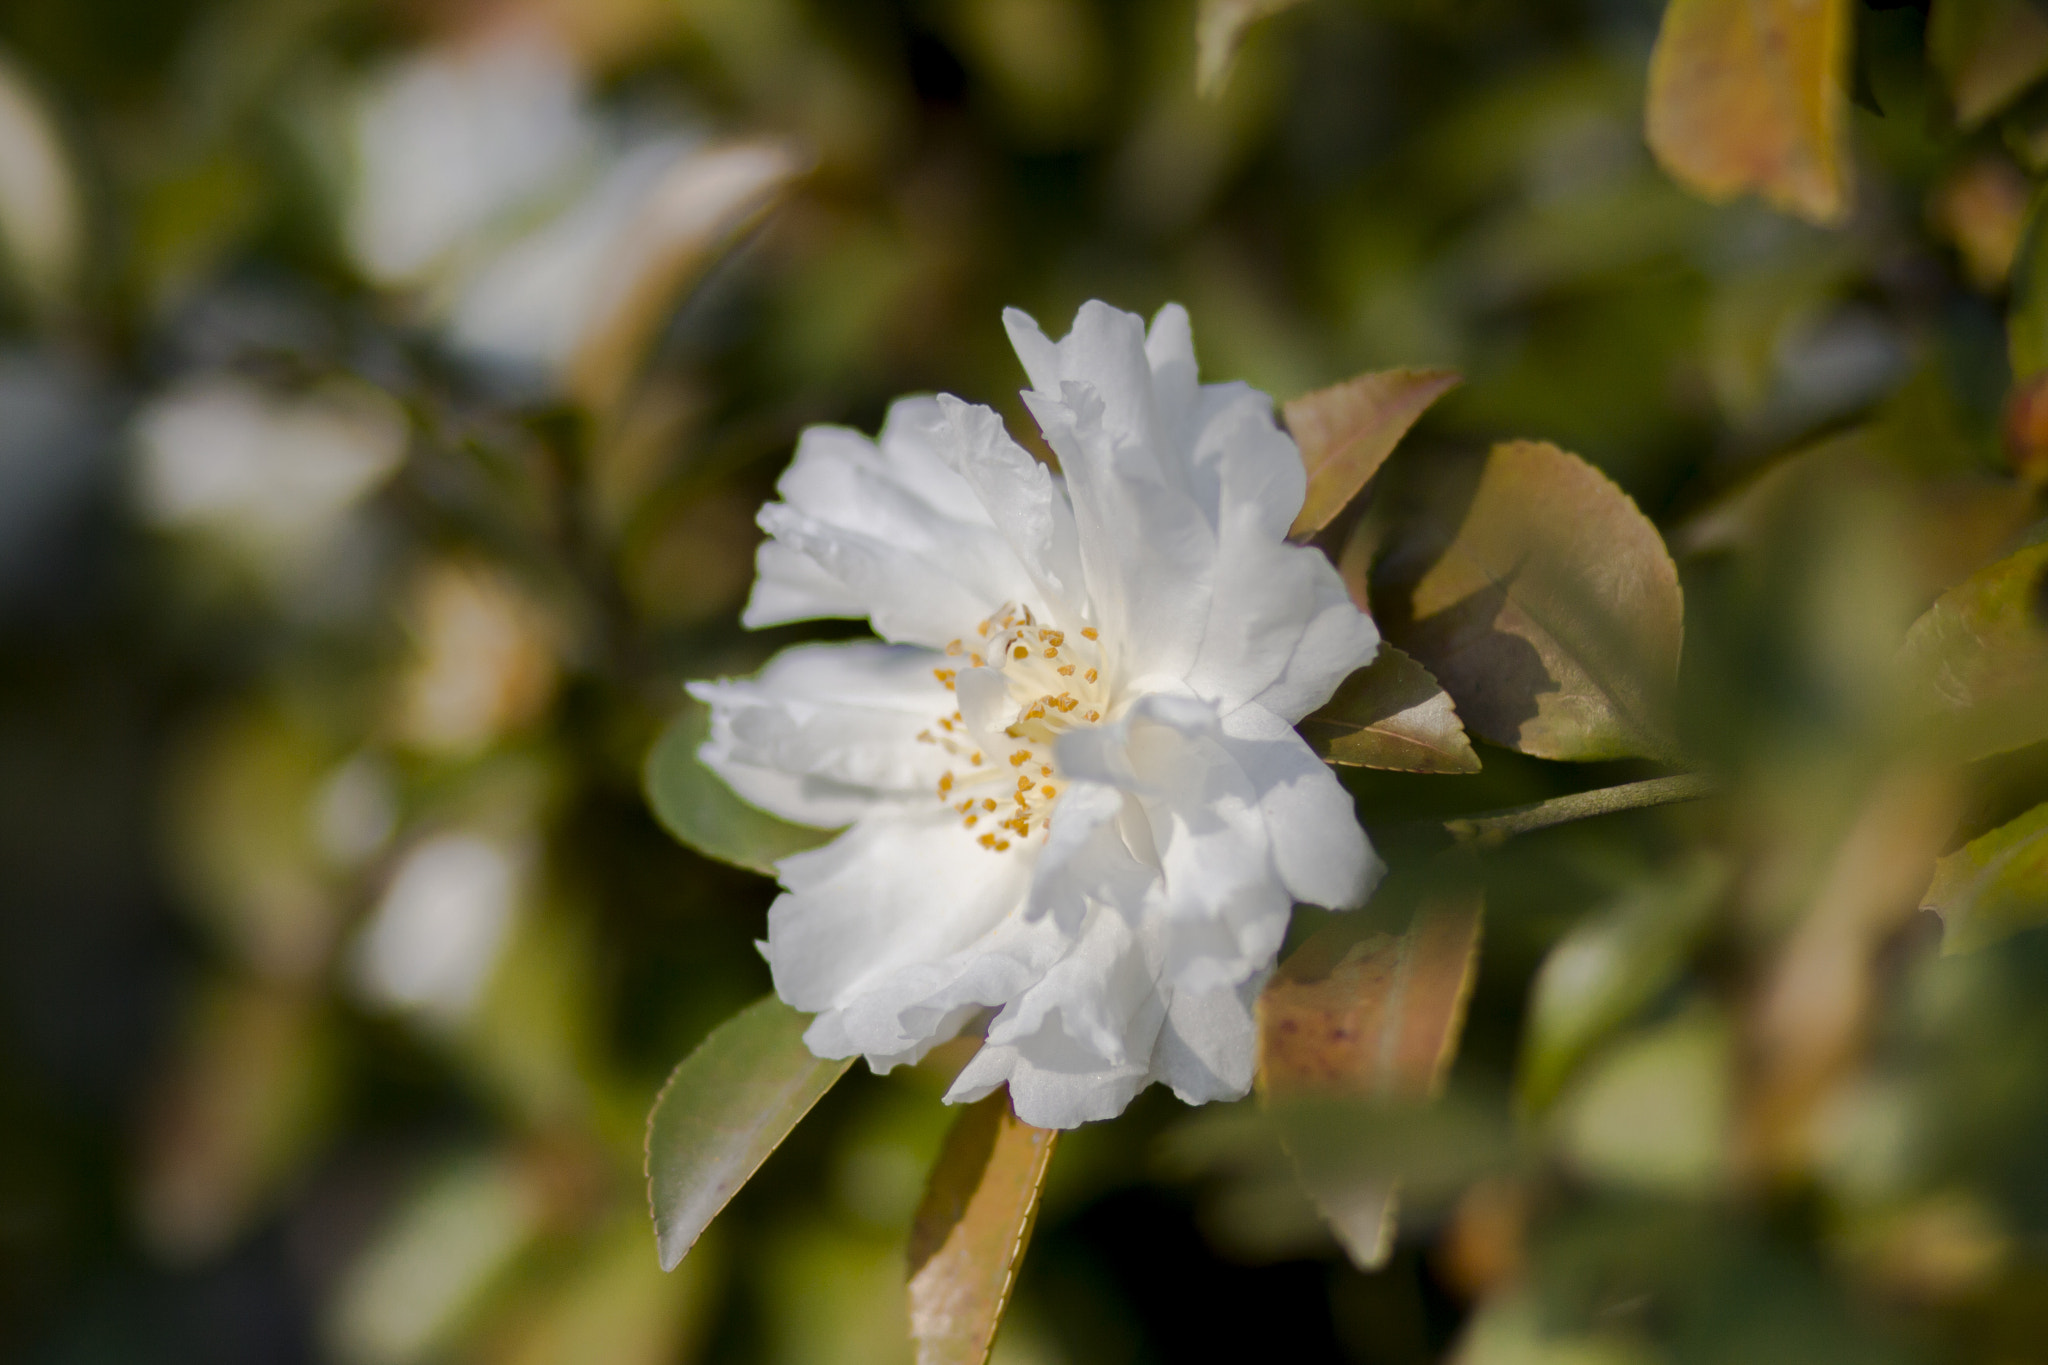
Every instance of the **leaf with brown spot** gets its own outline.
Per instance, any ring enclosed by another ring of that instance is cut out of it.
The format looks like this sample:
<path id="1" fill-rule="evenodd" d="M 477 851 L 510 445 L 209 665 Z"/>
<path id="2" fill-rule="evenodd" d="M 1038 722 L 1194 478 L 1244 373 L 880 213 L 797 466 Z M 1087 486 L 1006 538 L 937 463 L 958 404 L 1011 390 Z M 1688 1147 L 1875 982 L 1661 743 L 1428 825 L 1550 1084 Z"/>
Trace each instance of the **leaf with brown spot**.
<path id="1" fill-rule="evenodd" d="M 1391 542 L 1372 576 L 1373 597 L 1384 634 L 1428 669 L 1448 691 L 1467 727 L 1480 736 L 1537 757 L 1580 761 L 1629 757 L 1672 758 L 1676 752 L 1672 706 L 1683 633 L 1683 600 L 1675 566 L 1655 528 L 1618 487 L 1584 461 L 1547 443 L 1520 441 L 1498 445 L 1484 460 L 1448 458 L 1394 468 L 1403 477 L 1380 492 Z"/>
<path id="2" fill-rule="evenodd" d="M 1926 37 L 1929 58 L 1942 75 L 1953 99 L 1957 121 L 1964 129 L 1973 128 L 2011 102 L 2048 73 L 2048 16 L 2031 0 L 1936 0 L 1929 13 Z"/>
<path id="3" fill-rule="evenodd" d="M 1923 898 L 1923 904 L 1941 916 L 1944 926 L 1943 951 L 1962 952 L 1984 947 L 2018 931 L 2048 923 L 2048 804 L 2042 804 L 1938 860 L 1933 881 Z"/>
<path id="4" fill-rule="evenodd" d="M 1669 0 L 1650 63 L 1646 137 L 1658 160 L 1676 180 L 1712 202 L 1754 192 L 1775 206 L 1823 226 L 1837 225 L 1846 217 L 1850 202 L 1850 163 L 1846 148 L 1847 115 L 1843 84 L 1851 43 L 1849 0 Z"/>
<path id="5" fill-rule="evenodd" d="M 650 1111 L 646 1139 L 646 1170 L 661 1266 L 672 1270 L 722 1208 L 819 1099 L 848 1069 L 851 1059 L 831 1060 L 815 1057 L 802 1040 L 810 1019 L 768 994 L 716 1028 L 672 1073 Z"/>
<path id="6" fill-rule="evenodd" d="M 1365 374 L 1289 401 L 1283 408 L 1286 425 L 1299 446 L 1309 477 L 1306 501 L 1288 533 L 1291 539 L 1302 540 L 1321 530 L 1357 497 L 1420 416 L 1445 393 L 1463 381 L 1461 375 L 1449 370 L 1403 368 Z"/>
<path id="7" fill-rule="evenodd" d="M 1041 1190 L 1058 1131 L 1025 1124 L 1014 1113 L 1004 1090 L 967 1107 L 949 1131 L 912 1224 L 909 1242 L 909 1309 L 918 1365 L 978 1365 L 987 1360 L 1035 1220 Z"/>
<path id="8" fill-rule="evenodd" d="M 1412 772 L 1473 773 L 1482 768 L 1449 697 L 1426 668 L 1395 647 L 1383 644 L 1372 663 L 1352 674 L 1323 707 L 1300 722 L 1299 729 L 1320 756 L 1334 764 Z"/>
<path id="9" fill-rule="evenodd" d="M 1976 573 L 1940 597 L 1909 630 L 1900 655 L 1915 692 L 1917 717 L 1942 728 L 1961 759 L 1977 759 L 2048 740 L 2048 543 L 2028 547 Z"/>
<path id="10" fill-rule="evenodd" d="M 1440 897 L 1425 904 L 1406 933 L 1397 937 L 1374 931 L 1360 919 L 1340 918 L 1310 938 L 1279 967 L 1257 1004 L 1259 1085 L 1288 1141 L 1289 1102 L 1303 1100 L 1420 1100 L 1436 1095 L 1455 1051 L 1475 975 L 1482 916 L 1482 900 L 1475 894 Z M 1300 1162 L 1301 1183 L 1357 1265 L 1368 1269 L 1383 1264 L 1391 1246 L 1398 1172 L 1389 1171 L 1364 1179 L 1355 1170 Z"/>

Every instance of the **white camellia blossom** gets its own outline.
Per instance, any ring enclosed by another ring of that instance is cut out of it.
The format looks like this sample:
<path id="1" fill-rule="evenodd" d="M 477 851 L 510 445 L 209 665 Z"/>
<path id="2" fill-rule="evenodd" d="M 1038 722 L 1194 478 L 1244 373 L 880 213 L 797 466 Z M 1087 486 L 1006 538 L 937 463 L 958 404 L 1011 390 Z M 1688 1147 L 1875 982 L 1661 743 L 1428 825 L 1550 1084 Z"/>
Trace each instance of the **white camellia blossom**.
<path id="1" fill-rule="evenodd" d="M 1253 1072 L 1253 1001 L 1276 957 L 1295 902 L 1347 909 L 1363 902 L 1381 870 L 1342 787 L 1291 726 L 1376 653 L 1379 637 L 1321 553 L 1285 540 L 1305 497 L 1306 473 L 1267 396 L 1243 384 L 1199 385 L 1186 311 L 1171 304 L 1152 323 L 1092 301 L 1058 344 L 1014 309 L 1004 319 L 1032 385 L 1023 397 L 1061 463 L 1061 478 L 1011 440 L 995 412 L 945 396 L 897 401 L 878 440 L 832 426 L 808 429 L 760 522 L 767 533 L 745 624 L 865 616 L 883 641 L 792 647 L 752 679 L 692 685 L 713 715 L 702 759 L 747 800 L 792 822 L 847 829 L 828 845 L 783 859 L 764 949 L 780 997 L 816 1017 L 805 1040 L 820 1057 L 865 1056 L 877 1071 L 917 1058 L 993 1007 L 985 1041 L 946 1096 L 971 1101 L 1006 1083 L 1021 1119 L 1061 1128 L 1115 1115 L 1154 1080 L 1192 1104 L 1245 1094 Z"/>

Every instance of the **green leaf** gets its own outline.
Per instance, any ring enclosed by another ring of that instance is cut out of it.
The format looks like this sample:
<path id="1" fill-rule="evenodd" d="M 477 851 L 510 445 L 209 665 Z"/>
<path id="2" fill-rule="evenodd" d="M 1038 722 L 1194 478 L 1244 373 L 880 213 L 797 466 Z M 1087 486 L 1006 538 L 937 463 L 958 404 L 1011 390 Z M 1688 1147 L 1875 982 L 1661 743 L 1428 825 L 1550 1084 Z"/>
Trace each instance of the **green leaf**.
<path id="1" fill-rule="evenodd" d="M 1847 114 L 1843 88 L 1851 41 L 1849 0 L 1669 0 L 1651 59 L 1647 115 L 1647 139 L 1660 164 L 1681 184 L 1713 202 L 1755 192 L 1772 205 L 1822 225 L 1840 224 L 1850 205 L 1850 161 L 1846 145 Z"/>
<path id="2" fill-rule="evenodd" d="M 2015 385 L 2025 385 L 2048 369 L 2048 214 L 2043 213 L 2039 194 L 2026 216 L 2020 245 L 2014 260 L 2011 275 L 2011 295 L 2007 318 L 2008 357 Z"/>
<path id="3" fill-rule="evenodd" d="M 1984 947 L 2014 932 L 2048 923 L 2048 802 L 1974 840 L 1956 852 L 1937 861 L 1934 879 L 1922 901 L 1942 917 L 1944 928 L 1944 952 L 1962 952 Z"/>
<path id="4" fill-rule="evenodd" d="M 1908 631 L 1901 656 L 1914 689 L 1917 716 L 1941 726 L 1956 755 L 1966 759 L 1981 758 L 2048 739 L 2048 543 L 2024 549 L 1978 572 L 1942 596 Z"/>
<path id="5" fill-rule="evenodd" d="M 1672 704 L 1683 634 L 1683 599 L 1675 567 L 1656 529 L 1619 488 L 1584 461 L 1547 443 L 1520 441 L 1498 445 L 1482 460 L 1448 458 L 1394 468 L 1401 475 L 1377 495 L 1391 542 L 1372 576 L 1373 599 L 1384 634 L 1436 675 L 1473 733 L 1536 757 L 1575 760 L 1676 756 Z"/>
<path id="6" fill-rule="evenodd" d="M 715 1029 L 673 1072 L 657 1098 L 648 1120 L 646 1165 L 661 1266 L 672 1270 L 716 1215 L 824 1093 L 847 1071 L 851 1061 L 816 1058 L 803 1043 L 806 1017 L 769 994 Z"/>
<path id="7" fill-rule="evenodd" d="M 1299 723 L 1302 734 L 1328 763 L 1410 772 L 1473 773 L 1481 768 L 1451 699 L 1424 667 L 1395 647 L 1383 644 L 1371 664 L 1351 675 L 1326 705 Z"/>
<path id="8" fill-rule="evenodd" d="M 1632 1038 L 1601 1058 L 1560 1106 L 1559 1134 L 1568 1160 L 1583 1174 L 1618 1186 L 1681 1195 L 1711 1191 L 1726 1175 L 1734 1106 L 1734 1035 L 1727 1021 L 1709 1009 L 1697 1009 Z"/>
<path id="9" fill-rule="evenodd" d="M 1945 79 L 1962 128 L 1974 128 L 2048 74 L 2048 16 L 2031 0 L 1936 0 L 1929 13 L 1926 42 L 1930 59 Z"/>
<path id="10" fill-rule="evenodd" d="M 788 823 L 741 800 L 717 775 L 703 765 L 696 755 L 709 734 L 710 709 L 692 699 L 679 711 L 650 750 L 643 769 L 643 789 L 658 820 L 676 838 L 706 856 L 773 877 L 778 859 L 827 843 L 838 833 Z"/>
<path id="11" fill-rule="evenodd" d="M 1016 1118 L 1004 1089 L 966 1108 L 949 1131 L 912 1224 L 909 1243 L 909 1307 L 918 1365 L 978 1365 L 987 1360 L 1036 1218 L 1041 1191 L 1059 1131 L 1034 1127 Z"/>
<path id="12" fill-rule="evenodd" d="M 1340 917 L 1308 939 L 1281 964 L 1257 1002 L 1259 1088 L 1290 1151 L 1296 1155 L 1301 1184 L 1357 1265 L 1368 1270 L 1383 1264 L 1391 1248 L 1398 1173 L 1385 1168 L 1363 1173 L 1352 1163 L 1333 1164 L 1308 1157 L 1311 1130 L 1297 1130 L 1290 1115 L 1319 1111 L 1319 1103 L 1425 1099 L 1437 1093 L 1456 1047 L 1475 974 L 1482 913 L 1479 895 L 1443 896 L 1426 903 L 1407 932 L 1398 938 L 1374 931 L 1362 917 Z"/>
<path id="13" fill-rule="evenodd" d="M 1292 7 L 1300 0 L 1202 0 L 1196 23 L 1197 49 L 1197 88 L 1204 95 L 1213 97 L 1220 94 L 1227 83 L 1238 52 L 1248 31 L 1256 22 Z"/>
<path id="14" fill-rule="evenodd" d="M 1289 531 L 1290 539 L 1304 540 L 1324 528 L 1355 499 L 1425 410 L 1463 379 L 1450 370 L 1405 368 L 1364 374 L 1334 386 L 1303 395 L 1283 405 L 1286 425 L 1299 446 L 1309 478 L 1306 500 Z"/>
<path id="15" fill-rule="evenodd" d="M 1635 887 L 1619 901 L 1581 923 L 1552 948 L 1534 980 L 1523 1038 L 1518 1097 L 1525 1110 L 1539 1111 L 1549 1105 L 1570 1075 L 1592 1049 L 1656 998 L 1679 975 L 1729 880 L 1724 865 L 1703 857 L 1669 876 Z"/>

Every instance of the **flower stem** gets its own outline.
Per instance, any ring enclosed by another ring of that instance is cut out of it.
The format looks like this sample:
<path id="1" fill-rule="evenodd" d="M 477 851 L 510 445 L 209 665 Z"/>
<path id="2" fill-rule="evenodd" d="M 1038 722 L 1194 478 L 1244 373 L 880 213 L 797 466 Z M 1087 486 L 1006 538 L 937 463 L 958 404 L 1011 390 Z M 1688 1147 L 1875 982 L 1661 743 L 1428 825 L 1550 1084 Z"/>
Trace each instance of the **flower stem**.
<path id="1" fill-rule="evenodd" d="M 1679 774 L 1565 795 L 1493 813 L 1449 820 L 1443 826 L 1461 845 L 1494 846 L 1510 837 L 1598 815 L 1699 799 L 1714 793 L 1719 788 L 1713 779 L 1695 774 Z"/>

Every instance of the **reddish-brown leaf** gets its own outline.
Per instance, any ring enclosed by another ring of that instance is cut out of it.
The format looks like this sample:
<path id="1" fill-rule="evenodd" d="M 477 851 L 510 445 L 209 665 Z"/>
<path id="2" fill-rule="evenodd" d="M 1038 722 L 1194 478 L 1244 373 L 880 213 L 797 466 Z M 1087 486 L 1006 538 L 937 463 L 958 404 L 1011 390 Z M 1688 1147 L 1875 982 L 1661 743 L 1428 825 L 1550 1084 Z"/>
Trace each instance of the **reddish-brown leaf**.
<path id="1" fill-rule="evenodd" d="M 1309 477 L 1307 498 L 1289 533 L 1292 539 L 1306 539 L 1330 523 L 1363 489 L 1414 423 L 1437 399 L 1461 382 L 1459 374 L 1448 370 L 1403 368 L 1364 374 L 1334 386 L 1303 395 L 1283 405 L 1286 424 L 1300 448 Z"/>
<path id="2" fill-rule="evenodd" d="M 1047 1168 L 1058 1132 L 1023 1123 L 1013 1113 L 1005 1090 L 967 1107 L 956 1121 L 933 1168 L 923 1200 L 913 1220 L 909 1245 L 909 1309 L 918 1365 L 979 1365 L 987 1359 L 1033 1225 Z"/>

